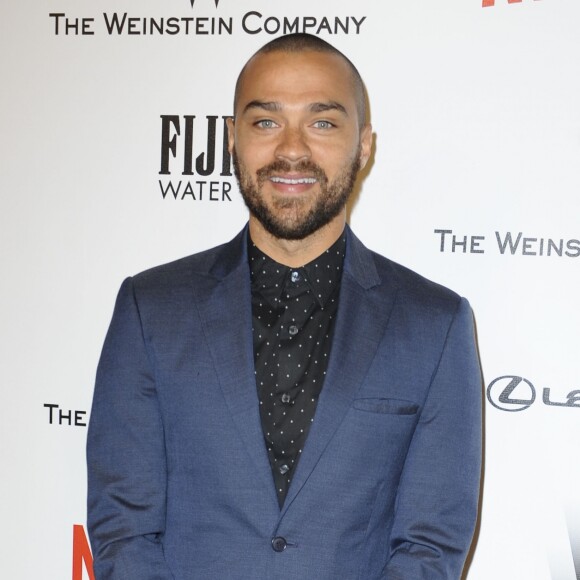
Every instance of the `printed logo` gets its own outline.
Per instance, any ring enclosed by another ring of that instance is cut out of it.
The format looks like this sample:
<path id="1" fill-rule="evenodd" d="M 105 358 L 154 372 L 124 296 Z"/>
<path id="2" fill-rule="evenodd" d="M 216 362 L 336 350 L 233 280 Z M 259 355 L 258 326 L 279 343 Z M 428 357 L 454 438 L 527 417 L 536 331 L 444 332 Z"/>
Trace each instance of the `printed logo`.
<path id="1" fill-rule="evenodd" d="M 228 148 L 227 119 L 232 117 L 225 115 L 209 115 L 199 118 L 195 115 L 161 115 L 161 154 L 159 175 L 164 177 L 158 180 L 160 191 L 164 200 L 179 200 L 231 202 L 232 178 L 232 163 Z M 172 176 L 175 172 L 180 176 L 176 179 Z"/>
<path id="2" fill-rule="evenodd" d="M 42 406 L 48 409 L 48 421 L 50 425 L 61 425 L 68 426 L 85 427 L 87 426 L 86 419 L 87 411 L 81 410 L 75 410 L 61 407 L 57 404 L 53 403 L 47 403 Z"/>
<path id="3" fill-rule="evenodd" d="M 83 569 L 88 574 L 89 580 L 95 580 L 93 568 L 93 559 L 88 539 L 85 530 L 83 526 L 74 524 L 73 527 L 73 551 L 72 580 L 83 580 Z"/>
<path id="4" fill-rule="evenodd" d="M 72 15 L 68 13 L 48 13 L 52 21 L 53 35 L 58 36 L 84 36 L 88 35 L 129 36 L 183 36 L 232 35 L 240 33 L 251 35 L 264 33 L 270 35 L 301 33 L 337 35 L 359 35 L 367 16 L 321 16 L 301 15 L 277 17 L 252 10 L 246 13 L 240 18 L 232 16 L 185 16 L 174 14 L 159 16 L 144 17 L 126 12 L 103 12 L 100 17 Z M 194 8 L 195 0 L 190 0 L 191 7 Z M 219 0 L 214 0 L 216 9 L 219 5 Z"/>
<path id="5" fill-rule="evenodd" d="M 506 375 L 498 378 L 491 382 L 487 389 L 487 397 L 490 403 L 495 407 L 504 411 L 515 412 L 524 410 L 528 408 L 534 403 L 536 396 L 536 392 L 532 383 L 523 377 Z"/>
<path id="6" fill-rule="evenodd" d="M 503 411 L 514 412 L 522 411 L 527 409 L 536 401 L 536 390 L 533 384 L 527 379 L 520 376 L 512 375 L 504 375 L 493 380 L 489 385 L 486 392 L 487 398 L 491 405 L 498 409 Z M 542 389 L 542 401 L 545 406 L 554 407 L 580 408 L 580 389 L 570 391 L 566 396 L 564 401 L 551 400 L 551 389 L 547 387 Z"/>
<path id="7" fill-rule="evenodd" d="M 495 4 L 495 0 L 482 0 L 482 7 L 493 7 Z M 522 0 L 507 0 L 508 4 L 519 3 L 523 2 L 522 1 Z"/>
<path id="8" fill-rule="evenodd" d="M 220 0 L 214 0 L 216 8 L 218 7 Z M 193 8 L 195 3 L 195 0 L 190 0 L 191 7 Z"/>
<path id="9" fill-rule="evenodd" d="M 444 253 L 483 254 L 489 251 L 494 251 L 500 255 L 554 258 L 580 258 L 580 239 L 576 238 L 553 237 L 546 237 L 535 235 L 526 235 L 521 231 L 495 231 L 495 245 L 490 248 L 489 236 L 458 233 L 451 229 L 436 228 L 433 233 L 439 237 L 439 252 Z"/>

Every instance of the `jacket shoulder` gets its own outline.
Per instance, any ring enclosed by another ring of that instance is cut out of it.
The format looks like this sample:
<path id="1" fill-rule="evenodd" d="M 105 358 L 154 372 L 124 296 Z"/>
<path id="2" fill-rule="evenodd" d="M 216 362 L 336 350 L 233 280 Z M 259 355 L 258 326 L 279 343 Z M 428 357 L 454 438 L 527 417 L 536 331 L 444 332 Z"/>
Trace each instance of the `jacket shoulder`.
<path id="1" fill-rule="evenodd" d="M 143 271 L 133 276 L 133 282 L 136 288 L 141 289 L 160 287 L 178 287 L 184 284 L 190 285 L 194 279 L 218 279 L 224 276 L 240 262 L 245 254 L 244 230 L 231 241 L 208 249 Z"/>
<path id="2" fill-rule="evenodd" d="M 431 305 L 455 311 L 461 299 L 458 294 L 442 285 L 432 281 L 412 270 L 366 247 L 348 227 L 347 232 L 349 244 L 347 248 L 347 265 L 345 269 L 365 288 L 379 287 L 388 294 L 396 293 L 398 301 L 410 303 Z"/>
<path id="3" fill-rule="evenodd" d="M 458 308 L 462 298 L 454 291 L 421 275 L 414 271 L 375 252 L 371 252 L 377 269 L 378 276 L 383 284 L 396 285 L 398 299 L 401 303 L 418 307 L 428 310 L 434 313 L 442 313 L 454 314 Z"/>

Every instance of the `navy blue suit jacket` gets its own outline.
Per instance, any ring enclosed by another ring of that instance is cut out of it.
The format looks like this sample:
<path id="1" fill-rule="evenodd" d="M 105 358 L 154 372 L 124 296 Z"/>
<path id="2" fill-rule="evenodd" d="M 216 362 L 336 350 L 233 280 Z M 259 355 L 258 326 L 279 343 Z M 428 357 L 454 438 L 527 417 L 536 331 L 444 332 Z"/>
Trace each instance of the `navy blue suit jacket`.
<path id="1" fill-rule="evenodd" d="M 307 442 L 283 507 L 279 508 L 260 423 L 253 360 L 251 294 L 245 230 L 229 243 L 140 274 L 123 282 L 99 365 L 88 437 L 88 522 L 97 579 L 110 580 L 409 580 L 458 578 L 472 537 L 477 514 L 481 450 L 481 381 L 470 306 L 454 293 L 370 251 L 348 230 L 347 250 L 334 337 L 327 375 Z"/>

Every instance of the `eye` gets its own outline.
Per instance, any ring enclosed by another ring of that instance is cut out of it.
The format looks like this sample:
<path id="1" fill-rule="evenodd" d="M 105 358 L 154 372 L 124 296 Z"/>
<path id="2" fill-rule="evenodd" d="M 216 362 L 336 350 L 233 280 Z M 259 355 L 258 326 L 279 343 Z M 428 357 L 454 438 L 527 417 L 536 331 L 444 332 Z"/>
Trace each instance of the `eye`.
<path id="1" fill-rule="evenodd" d="M 276 127 L 277 126 L 275 122 L 270 119 L 263 119 L 256 122 L 255 125 L 256 126 L 263 129 L 271 129 Z"/>
<path id="2" fill-rule="evenodd" d="M 325 130 L 330 129 L 335 127 L 335 125 L 329 121 L 325 120 L 319 120 L 314 123 L 314 127 L 318 129 L 322 129 Z"/>

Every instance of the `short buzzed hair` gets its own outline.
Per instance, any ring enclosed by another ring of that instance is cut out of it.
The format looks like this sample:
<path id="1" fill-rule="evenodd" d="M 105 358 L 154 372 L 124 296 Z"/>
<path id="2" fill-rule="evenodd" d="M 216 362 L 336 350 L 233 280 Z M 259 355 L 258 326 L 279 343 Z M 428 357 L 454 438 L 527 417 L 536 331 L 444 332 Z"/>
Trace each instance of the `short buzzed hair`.
<path id="1" fill-rule="evenodd" d="M 236 110 L 241 82 L 245 71 L 249 63 L 257 56 L 264 54 L 275 52 L 297 53 L 309 51 L 333 54 L 341 58 L 348 66 L 351 72 L 359 122 L 361 128 L 366 124 L 367 114 L 367 105 L 366 90 L 361 76 L 358 70 L 355 66 L 342 52 L 326 41 L 316 36 L 305 33 L 293 33 L 276 38 L 261 47 L 246 63 L 238 76 L 235 88 L 234 101 L 234 116 Z"/>

